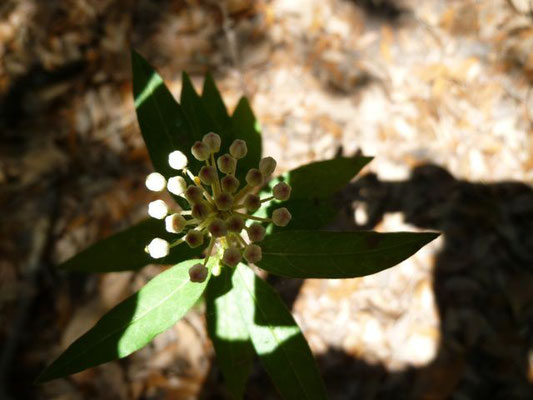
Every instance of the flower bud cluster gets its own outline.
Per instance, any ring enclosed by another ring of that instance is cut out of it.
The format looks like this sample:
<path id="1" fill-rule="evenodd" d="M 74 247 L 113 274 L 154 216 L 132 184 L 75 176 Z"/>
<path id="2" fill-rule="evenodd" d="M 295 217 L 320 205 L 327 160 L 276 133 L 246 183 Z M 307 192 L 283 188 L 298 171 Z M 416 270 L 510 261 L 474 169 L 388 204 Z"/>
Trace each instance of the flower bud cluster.
<path id="1" fill-rule="evenodd" d="M 229 148 L 229 154 L 214 155 L 220 151 L 221 139 L 219 135 L 211 132 L 205 135 L 202 140 L 194 143 L 190 151 L 194 158 L 205 163 L 195 176 L 187 167 L 189 161 L 183 152 L 175 151 L 169 154 L 168 165 L 182 173 L 167 180 L 161 174 L 154 172 L 147 176 L 146 185 L 149 190 L 160 191 L 166 189 L 173 194 L 185 198 L 189 206 L 189 210 L 171 211 L 163 200 L 155 200 L 148 205 L 148 212 L 151 217 L 165 220 L 165 227 L 168 232 L 182 235 L 172 243 L 160 238 L 153 239 L 145 249 L 153 258 L 161 258 L 167 256 L 171 247 L 184 243 L 193 248 L 199 247 L 206 243 L 206 235 L 208 246 L 204 262 L 196 264 L 188 270 L 192 282 L 203 282 L 208 274 L 207 261 L 214 253 L 219 261 L 212 270 L 214 275 L 220 272 L 220 262 L 230 267 L 235 267 L 243 258 L 249 263 L 258 263 L 262 257 L 261 247 L 257 243 L 262 241 L 265 235 L 265 228 L 261 223 L 273 223 L 278 226 L 286 226 L 291 218 L 290 212 L 284 207 L 274 210 L 270 219 L 252 215 L 264 203 L 273 199 L 284 201 L 290 198 L 291 187 L 283 181 L 274 186 L 272 196 L 262 199 L 257 194 L 268 176 L 272 174 L 276 167 L 276 161 L 271 157 L 265 157 L 260 162 L 258 168 L 251 168 L 245 175 L 245 182 L 241 183 L 235 175 L 238 161 L 246 156 L 248 151 L 245 141 L 238 139 L 233 141 Z"/>

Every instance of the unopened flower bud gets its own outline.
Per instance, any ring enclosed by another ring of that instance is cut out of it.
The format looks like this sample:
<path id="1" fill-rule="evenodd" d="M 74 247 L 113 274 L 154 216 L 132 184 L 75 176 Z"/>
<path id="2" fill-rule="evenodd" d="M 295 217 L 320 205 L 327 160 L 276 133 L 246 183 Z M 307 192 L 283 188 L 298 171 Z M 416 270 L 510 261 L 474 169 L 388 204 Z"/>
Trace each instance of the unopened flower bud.
<path id="1" fill-rule="evenodd" d="M 259 170 L 262 172 L 264 176 L 268 176 L 272 174 L 273 173 L 275 169 L 277 164 L 274 158 L 270 157 L 266 157 L 262 159 L 261 160 L 259 164 Z"/>
<path id="2" fill-rule="evenodd" d="M 183 152 L 179 151 L 174 151 L 169 154 L 168 161 L 171 168 L 178 170 L 182 170 L 187 166 L 188 162 L 187 158 Z"/>
<path id="3" fill-rule="evenodd" d="M 209 224 L 208 229 L 209 233 L 210 232 L 212 236 L 217 238 L 220 237 L 225 236 L 227 232 L 227 228 L 226 224 L 222 219 L 216 218 Z"/>
<path id="4" fill-rule="evenodd" d="M 148 245 L 145 250 L 146 251 L 147 251 L 152 258 L 162 258 L 168 255 L 169 251 L 169 244 L 166 240 L 159 238 L 154 238 Z"/>
<path id="5" fill-rule="evenodd" d="M 283 182 L 279 182 L 281 183 L 276 184 L 273 189 L 273 195 L 275 199 L 284 201 L 289 199 L 291 192 L 291 187 L 287 184 Z"/>
<path id="6" fill-rule="evenodd" d="M 289 222 L 291 220 L 292 216 L 288 210 L 287 208 L 283 207 L 273 211 L 272 218 L 273 222 L 276 226 L 280 226 L 282 227 L 286 226 Z"/>
<path id="7" fill-rule="evenodd" d="M 266 230 L 261 224 L 257 223 L 252 223 L 247 229 L 248 236 L 251 241 L 254 242 L 258 242 L 262 241 L 265 235 Z"/>
<path id="8" fill-rule="evenodd" d="M 245 141 L 238 139 L 237 139 L 231 144 L 230 149 L 230 154 L 236 159 L 240 159 L 245 157 L 247 153 L 247 146 Z"/>
<path id="9" fill-rule="evenodd" d="M 174 233 L 179 233 L 185 228 L 187 220 L 182 216 L 178 214 L 174 214 L 167 216 L 165 219 L 165 227 L 167 232 Z"/>
<path id="10" fill-rule="evenodd" d="M 218 176 L 215 168 L 211 166 L 203 166 L 200 170 L 198 176 L 202 182 L 203 183 L 207 185 L 210 185 L 216 181 Z"/>
<path id="11" fill-rule="evenodd" d="M 197 247 L 203 244 L 204 240 L 204 236 L 202 232 L 195 230 L 191 230 L 186 234 L 185 239 L 186 243 L 192 248 L 193 248 Z"/>
<path id="12" fill-rule="evenodd" d="M 222 260 L 225 264 L 231 267 L 235 267 L 242 259 L 242 257 L 241 253 L 239 249 L 235 247 L 228 247 L 224 252 Z"/>
<path id="13" fill-rule="evenodd" d="M 263 174 L 260 170 L 253 168 L 248 171 L 248 172 L 245 179 L 249 186 L 258 186 L 263 184 L 264 178 Z"/>
<path id="14" fill-rule="evenodd" d="M 227 211 L 231 209 L 233 205 L 234 200 L 232 195 L 228 193 L 224 192 L 223 192 L 216 196 L 214 200 L 216 205 L 219 210 L 223 211 Z"/>
<path id="15" fill-rule="evenodd" d="M 197 263 L 189 269 L 189 273 L 190 281 L 199 283 L 204 282 L 207 277 L 208 273 L 208 269 L 202 264 L 201 263 Z"/>
<path id="16" fill-rule="evenodd" d="M 168 207 L 166 203 L 162 200 L 156 200 L 151 202 L 150 202 L 148 206 L 148 214 L 152 217 L 158 219 L 163 219 L 168 213 Z"/>
<path id="17" fill-rule="evenodd" d="M 245 248 L 243 252 L 243 255 L 246 260 L 250 263 L 255 263 L 259 262 L 262 258 L 262 252 L 261 247 L 255 244 L 250 244 L 245 247 Z"/>
<path id="18" fill-rule="evenodd" d="M 200 141 L 196 141 L 191 148 L 191 152 L 194 157 L 198 160 L 200 161 L 204 161 L 209 158 L 210 154 L 210 150 L 208 146 L 204 143 Z"/>
<path id="19" fill-rule="evenodd" d="M 229 217 L 226 221 L 227 228 L 229 231 L 238 233 L 241 232 L 245 225 L 244 221 L 241 217 L 234 215 Z"/>
<path id="20" fill-rule="evenodd" d="M 175 177 L 171 177 L 168 181 L 167 186 L 168 191 L 175 195 L 180 195 L 186 190 L 187 186 L 187 184 L 184 178 L 180 176 L 173 176 Z"/>
<path id="21" fill-rule="evenodd" d="M 188 203 L 194 204 L 199 203 L 203 198 L 202 190 L 199 187 L 191 185 L 185 190 L 184 194 L 185 198 L 190 202 Z"/>
<path id="22" fill-rule="evenodd" d="M 165 188 L 166 184 L 166 180 L 164 176 L 159 173 L 155 172 L 153 172 L 148 175 L 145 181 L 145 184 L 147 188 L 151 191 L 158 192 L 162 191 Z"/>
<path id="23" fill-rule="evenodd" d="M 208 203 L 204 201 L 202 201 L 195 204 L 193 204 L 191 211 L 191 215 L 198 220 L 201 221 L 205 220 L 209 215 L 210 211 L 210 208 Z"/>
<path id="24" fill-rule="evenodd" d="M 235 193 L 238 188 L 240 184 L 239 180 L 233 176 L 232 175 L 228 175 L 221 179 L 221 186 L 223 191 L 230 193 Z"/>
<path id="25" fill-rule="evenodd" d="M 215 153 L 219 151 L 220 149 L 221 143 L 221 139 L 219 135 L 213 132 L 211 132 L 203 136 L 202 140 L 208 147 L 211 153 Z"/>
<path id="26" fill-rule="evenodd" d="M 257 210 L 261 207 L 261 202 L 260 198 L 256 195 L 252 194 L 248 194 L 245 198 L 243 203 L 247 210 L 251 212 L 253 212 Z"/>
<path id="27" fill-rule="evenodd" d="M 223 173 L 228 174 L 232 173 L 235 169 L 236 165 L 236 159 L 232 157 L 232 156 L 228 154 L 224 154 L 217 159 L 217 165 L 219 170 Z"/>

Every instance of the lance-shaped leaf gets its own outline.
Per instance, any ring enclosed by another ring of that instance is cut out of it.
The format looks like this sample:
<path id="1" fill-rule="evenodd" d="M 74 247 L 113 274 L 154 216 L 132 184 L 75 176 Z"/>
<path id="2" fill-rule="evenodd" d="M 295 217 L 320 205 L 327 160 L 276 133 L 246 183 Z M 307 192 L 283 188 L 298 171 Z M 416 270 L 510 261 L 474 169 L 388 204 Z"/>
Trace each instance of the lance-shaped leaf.
<path id="1" fill-rule="evenodd" d="M 226 131 L 231 125 L 231 119 L 228 113 L 220 93 L 211 74 L 207 73 L 205 77 L 202 92 L 202 101 L 208 111 L 216 124 L 216 128 L 215 133 L 219 130 Z"/>
<path id="2" fill-rule="evenodd" d="M 239 299 L 237 292 L 233 287 L 232 278 L 234 270 L 229 268 L 223 268 L 220 276 L 210 280 L 206 292 L 206 315 L 208 332 L 215 349 L 217 363 L 222 372 L 230 392 L 235 399 L 242 399 L 247 379 L 251 369 L 253 359 L 255 354 L 250 339 L 247 328 L 242 319 L 238 305 Z"/>
<path id="3" fill-rule="evenodd" d="M 369 275 L 393 266 L 408 258 L 422 247 L 436 238 L 440 234 L 429 232 L 425 233 L 405 232 L 383 233 L 366 231 L 350 232 L 302 231 L 291 231 L 275 233 L 266 237 L 261 243 L 263 259 L 257 264 L 263 269 L 274 274 L 288 277 L 303 278 L 351 278 Z"/>
<path id="4" fill-rule="evenodd" d="M 138 292 L 122 302 L 100 319 L 95 326 L 69 346 L 66 351 L 45 370 L 37 379 L 38 383 L 69 375 L 115 359 L 122 358 L 143 347 L 157 335 L 169 328 L 184 315 L 195 303 L 204 291 L 209 278 L 202 283 L 194 283 L 189 280 L 188 269 L 198 260 L 189 260 L 172 267 L 154 278 Z"/>
<path id="5" fill-rule="evenodd" d="M 299 400 L 308 399 L 326 399 L 327 395 L 315 361 L 307 342 L 291 314 L 273 288 L 257 276 L 250 268 L 243 264 L 239 264 L 233 276 L 233 283 L 238 299 L 237 303 L 243 320 L 247 328 L 255 350 L 277 389 L 283 398 Z"/>
<path id="6" fill-rule="evenodd" d="M 154 263 L 161 264 L 174 264 L 191 258 L 201 253 L 201 248 L 192 249 L 184 243 L 171 248 L 168 256 L 160 259 L 153 259 L 144 250 L 145 246 L 157 236 L 171 242 L 177 236 L 166 231 L 164 221 L 151 218 L 136 224 L 122 231 L 108 237 L 96 243 L 59 265 L 59 268 L 71 270 L 96 273 L 115 272 L 131 270 L 137 270 L 148 264 Z"/>

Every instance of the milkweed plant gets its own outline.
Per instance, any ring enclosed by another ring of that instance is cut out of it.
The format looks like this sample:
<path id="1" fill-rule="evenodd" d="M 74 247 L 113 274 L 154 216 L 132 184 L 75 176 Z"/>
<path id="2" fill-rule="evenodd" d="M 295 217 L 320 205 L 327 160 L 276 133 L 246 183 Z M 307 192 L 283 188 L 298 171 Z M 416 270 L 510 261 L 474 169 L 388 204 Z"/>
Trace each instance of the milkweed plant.
<path id="1" fill-rule="evenodd" d="M 133 92 L 138 122 L 154 168 L 145 181 L 147 189 L 156 192 L 168 191 L 173 203 L 159 199 L 148 203 L 149 218 L 95 244 L 60 265 L 65 270 L 97 273 L 138 270 L 148 264 L 170 265 L 138 291 L 104 315 L 92 328 L 68 347 L 36 380 L 40 383 L 66 376 L 112 360 L 125 357 L 149 343 L 154 337 L 172 326 L 204 297 L 207 330 L 216 354 L 216 360 L 232 398 L 242 399 L 253 361 L 257 356 L 281 396 L 287 399 L 326 399 L 327 392 L 308 344 L 292 315 L 273 288 L 255 273 L 259 269 L 283 277 L 336 279 L 366 276 L 394 266 L 409 257 L 439 235 L 432 232 L 403 232 L 381 233 L 370 231 L 339 232 L 323 229 L 339 214 L 333 198 L 372 158 L 362 156 L 342 157 L 310 163 L 276 177 L 276 161 L 270 156 L 263 157 L 259 125 L 246 98 L 242 97 L 233 113 L 229 115 L 212 76 L 206 75 L 201 95 L 196 92 L 187 74 L 183 73 L 180 101 L 176 101 L 158 74 L 139 53 L 132 50 Z"/>

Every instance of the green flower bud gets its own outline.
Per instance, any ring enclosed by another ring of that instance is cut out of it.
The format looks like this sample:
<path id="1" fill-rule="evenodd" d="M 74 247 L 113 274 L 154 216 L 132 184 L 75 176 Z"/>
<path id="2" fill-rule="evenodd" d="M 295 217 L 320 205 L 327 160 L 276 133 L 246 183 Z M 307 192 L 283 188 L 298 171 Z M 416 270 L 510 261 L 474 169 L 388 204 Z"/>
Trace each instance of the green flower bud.
<path id="1" fill-rule="evenodd" d="M 178 233 L 182 232 L 186 225 L 186 219 L 182 216 L 178 214 L 174 214 L 167 216 L 165 219 L 165 223 L 166 231 L 172 233 Z"/>
<path id="2" fill-rule="evenodd" d="M 264 176 L 268 176 L 272 174 L 273 173 L 275 169 L 277 164 L 274 158 L 270 157 L 266 157 L 262 159 L 261 160 L 259 164 L 259 170 L 262 172 Z"/>
<path id="3" fill-rule="evenodd" d="M 172 177 L 168 180 L 167 187 L 168 191 L 175 195 L 180 195 L 186 190 L 187 186 L 187 184 L 184 178 L 180 176 L 174 176 L 176 177 Z"/>
<path id="4" fill-rule="evenodd" d="M 261 202 L 260 198 L 256 195 L 252 194 L 248 194 L 245 198 L 243 203 L 247 210 L 251 212 L 253 212 L 257 210 L 261 207 Z"/>
<path id="5" fill-rule="evenodd" d="M 198 176 L 202 182 L 203 183 L 207 185 L 211 185 L 213 183 L 217 180 L 217 173 L 215 168 L 211 166 L 203 166 L 200 170 Z"/>
<path id="6" fill-rule="evenodd" d="M 189 269 L 189 273 L 190 281 L 199 283 L 204 282 L 207 277 L 208 273 L 208 269 L 202 264 L 201 263 L 197 263 Z"/>
<path id="7" fill-rule="evenodd" d="M 219 170 L 223 173 L 228 174 L 232 173 L 235 169 L 237 160 L 228 154 L 224 154 L 217 159 L 217 165 Z"/>
<path id="8" fill-rule="evenodd" d="M 262 241 L 265 235 L 266 230 L 261 224 L 257 223 L 252 223 L 247 229 L 248 236 L 251 241 L 254 242 L 258 242 Z"/>
<path id="9" fill-rule="evenodd" d="M 228 247 L 224 252 L 222 260 L 225 264 L 231 267 L 235 267 L 242 259 L 242 257 L 241 253 L 239 249 L 235 247 Z"/>
<path id="10" fill-rule="evenodd" d="M 247 153 L 247 146 L 245 141 L 238 139 L 237 139 L 231 144 L 230 149 L 230 154 L 236 159 L 240 159 L 245 157 Z"/>
<path id="11" fill-rule="evenodd" d="M 261 171 L 257 169 L 253 168 L 248 171 L 248 172 L 245 179 L 249 186 L 257 186 L 262 185 L 264 181 L 264 177 Z"/>
<path id="12" fill-rule="evenodd" d="M 241 232 L 245 225 L 244 221 L 241 217 L 233 215 L 229 217 L 226 221 L 227 228 L 229 231 L 238 233 Z"/>
<path id="13" fill-rule="evenodd" d="M 232 195 L 228 193 L 224 192 L 223 192 L 216 196 L 214 200 L 216 205 L 219 210 L 223 211 L 227 211 L 231 209 L 233 205 L 234 200 Z"/>
<path id="14" fill-rule="evenodd" d="M 204 241 L 204 236 L 202 232 L 194 230 L 189 230 L 185 237 L 186 244 L 187 243 L 191 248 L 195 248 L 202 245 Z"/>
<path id="15" fill-rule="evenodd" d="M 272 218 L 273 222 L 276 226 L 280 226 L 283 227 L 287 225 L 292 217 L 290 213 L 287 208 L 283 207 L 273 211 Z"/>
<path id="16" fill-rule="evenodd" d="M 240 183 L 238 179 L 231 175 L 230 175 L 223 177 L 221 180 L 221 184 L 222 190 L 228 193 L 232 193 L 236 192 L 239 187 Z"/>
<path id="17" fill-rule="evenodd" d="M 191 148 L 191 152 L 194 157 L 198 160 L 200 161 L 204 161 L 208 159 L 210 155 L 210 150 L 208 146 L 204 143 L 199 141 L 196 141 Z"/>
<path id="18" fill-rule="evenodd" d="M 222 219 L 216 218 L 209 224 L 208 229 L 209 233 L 210 232 L 212 236 L 216 238 L 220 237 L 225 236 L 227 232 L 227 228 L 226 224 Z"/>
<path id="19" fill-rule="evenodd" d="M 243 255 L 246 260 L 250 263 L 255 263 L 259 262 L 262 258 L 262 254 L 261 247 L 255 244 L 250 244 L 245 247 L 245 248 L 243 252 Z"/>
<path id="20" fill-rule="evenodd" d="M 188 187 L 187 188 L 184 193 L 185 198 L 189 201 L 190 204 L 194 204 L 198 203 L 203 200 L 203 195 L 202 191 L 199 187 L 192 185 Z"/>
<path id="21" fill-rule="evenodd" d="M 202 142 L 206 144 L 209 149 L 210 153 L 217 153 L 220 149 L 221 143 L 221 139 L 219 135 L 213 132 L 211 132 L 203 136 Z"/>
<path id="22" fill-rule="evenodd" d="M 283 182 L 279 182 L 281 183 L 276 184 L 273 189 L 273 195 L 275 199 L 284 201 L 289 199 L 290 198 L 291 190 L 292 190 L 290 186 Z"/>

